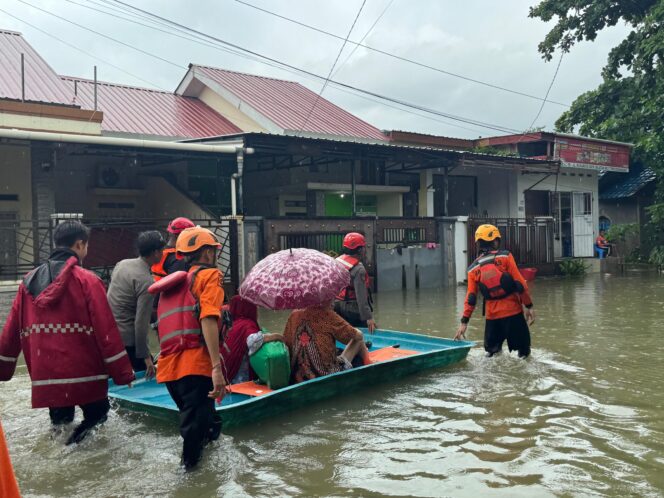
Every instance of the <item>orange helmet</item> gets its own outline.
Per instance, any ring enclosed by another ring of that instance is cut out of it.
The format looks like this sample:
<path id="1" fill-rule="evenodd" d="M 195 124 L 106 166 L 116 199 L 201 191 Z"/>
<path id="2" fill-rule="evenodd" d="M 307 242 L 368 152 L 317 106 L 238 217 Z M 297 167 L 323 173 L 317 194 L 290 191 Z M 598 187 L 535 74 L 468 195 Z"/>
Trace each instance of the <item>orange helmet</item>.
<path id="1" fill-rule="evenodd" d="M 483 240 L 489 242 L 502 237 L 497 227 L 489 224 L 485 224 L 478 227 L 475 233 L 475 241 Z"/>
<path id="2" fill-rule="evenodd" d="M 343 240 L 343 247 L 352 250 L 359 248 L 357 247 L 362 247 L 366 246 L 365 237 L 361 234 L 354 232 L 346 234 Z"/>
<path id="3" fill-rule="evenodd" d="M 203 247 L 207 246 L 220 248 L 221 244 L 217 240 L 214 234 L 209 230 L 196 225 L 195 227 L 184 229 L 177 238 L 176 245 L 176 252 L 183 254 L 192 253 Z"/>

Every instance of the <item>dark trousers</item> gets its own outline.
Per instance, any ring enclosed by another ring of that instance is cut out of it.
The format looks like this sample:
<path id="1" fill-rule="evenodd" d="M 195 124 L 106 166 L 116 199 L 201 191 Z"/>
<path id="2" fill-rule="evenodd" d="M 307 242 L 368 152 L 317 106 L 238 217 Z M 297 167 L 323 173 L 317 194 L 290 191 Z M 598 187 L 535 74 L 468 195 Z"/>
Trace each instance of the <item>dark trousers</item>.
<path id="1" fill-rule="evenodd" d="M 105 399 L 94 402 L 88 404 L 80 405 L 84 417 L 83 422 L 88 428 L 90 428 L 106 420 L 110 406 L 108 398 L 103 398 Z M 49 408 L 49 413 L 51 421 L 53 425 L 61 425 L 70 423 L 74 420 L 75 410 L 75 405 L 69 407 Z"/>
<path id="2" fill-rule="evenodd" d="M 146 364 L 144 358 L 137 358 L 135 352 L 136 350 L 134 346 L 126 346 L 126 350 L 134 372 L 141 372 L 146 370 Z"/>
<path id="3" fill-rule="evenodd" d="M 484 340 L 484 347 L 486 352 L 490 355 L 500 352 L 504 341 L 507 340 L 509 351 L 518 350 L 519 357 L 526 357 L 530 354 L 531 339 L 528 325 L 523 314 L 519 314 L 504 318 L 491 320 L 486 320 Z"/>
<path id="4" fill-rule="evenodd" d="M 200 459 L 204 445 L 209 441 L 217 439 L 221 429 L 221 420 L 215 413 L 214 400 L 208 397 L 208 393 L 214 388 L 210 377 L 193 375 L 184 377 L 176 381 L 166 382 L 167 389 L 180 411 L 180 433 L 183 439 L 183 445 L 182 460 L 185 467 L 190 468 L 196 465 Z"/>

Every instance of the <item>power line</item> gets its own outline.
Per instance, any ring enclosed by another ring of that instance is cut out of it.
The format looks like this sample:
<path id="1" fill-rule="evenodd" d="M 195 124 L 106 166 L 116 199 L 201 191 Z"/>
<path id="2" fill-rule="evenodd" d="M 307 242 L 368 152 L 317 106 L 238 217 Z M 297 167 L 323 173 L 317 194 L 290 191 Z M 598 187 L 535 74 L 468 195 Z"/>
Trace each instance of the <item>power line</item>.
<path id="1" fill-rule="evenodd" d="M 367 0 L 363 0 L 361 5 L 339 51 L 317 96 L 307 115 L 307 116 L 296 135 L 302 132 L 303 129 L 307 124 L 321 97 L 326 88 L 335 68 L 336 65 L 346 45 L 347 41 L 351 34 L 363 10 Z"/>
<path id="2" fill-rule="evenodd" d="M 299 74 L 305 74 L 323 81 L 325 77 L 309 71 L 278 60 L 216 37 L 181 24 L 153 13 L 144 10 L 122 1 L 123 0 L 109 0 L 115 3 L 123 5 L 129 9 L 143 13 L 172 25 L 196 34 L 251 55 L 297 72 Z M 502 126 L 485 123 L 480 121 L 453 115 L 401 100 L 383 95 L 370 91 L 355 87 L 351 85 L 330 79 L 328 82 L 334 86 L 344 88 L 371 96 L 403 106 L 412 108 L 446 118 L 506 133 L 520 133 L 520 130 Z"/>
<path id="3" fill-rule="evenodd" d="M 120 67 L 78 47 L 42 29 L 27 21 L 0 8 L 0 12 L 5 14 L 42 33 L 47 36 L 56 40 L 63 44 L 80 52 L 90 57 L 103 63 L 104 64 L 114 68 L 123 73 L 143 82 L 165 91 L 162 87 L 150 81 L 144 79 L 139 76 L 128 71 Z"/>
<path id="4" fill-rule="evenodd" d="M 544 99 L 538 111 L 530 125 L 524 132 L 517 142 L 517 144 L 523 140 L 527 133 L 531 132 L 536 122 L 539 118 L 541 114 L 546 103 L 546 99 L 548 96 L 553 86 L 558 74 L 562 61 L 564 55 L 564 51 L 562 51 L 558 63 L 551 81 L 546 92 Z"/>
<path id="5" fill-rule="evenodd" d="M 344 60 L 336 69 L 332 76 L 334 77 L 341 69 L 352 57 L 357 50 L 364 41 L 374 29 L 379 22 L 383 17 L 390 7 L 393 4 L 394 0 L 389 0 L 389 1 L 381 13 L 377 18 L 358 43 Z"/>
<path id="6" fill-rule="evenodd" d="M 124 5 L 133 11 L 137 10 L 153 19 L 158 20 L 185 31 L 242 52 L 241 56 L 247 58 L 258 59 L 263 63 L 267 62 L 274 67 L 289 70 L 301 75 L 306 75 L 319 80 L 325 80 L 325 77 L 312 72 L 289 64 L 199 31 L 163 17 L 133 6 L 119 0 L 110 0 L 115 3 Z M 338 88 L 342 88 L 405 107 L 431 114 L 444 118 L 505 133 L 516 134 L 521 132 L 512 128 L 488 123 L 447 113 L 376 93 L 330 79 L 328 83 Z M 18 1 L 61 20 L 74 25 L 105 38 L 179 68 L 187 68 L 179 64 L 126 43 L 43 9 L 35 6 L 23 0 Z"/>
<path id="7" fill-rule="evenodd" d="M 467 81 L 495 89 L 541 101 L 541 97 L 505 87 L 459 74 L 440 68 L 373 47 L 352 40 L 348 40 L 349 43 L 386 56 L 394 59 L 434 71 Z M 343 39 L 343 37 L 334 33 L 319 28 L 277 13 L 242 0 L 235 0 L 236 2 L 256 10 L 322 34 L 339 39 Z M 569 108 L 569 104 L 548 100 L 548 102 Z"/>
<path id="8" fill-rule="evenodd" d="M 63 17 L 36 6 L 24 0 L 16 0 L 35 9 L 54 17 L 85 30 L 93 33 L 106 39 L 110 40 L 137 51 L 160 60 L 173 66 L 180 68 L 186 67 L 162 57 L 143 50 L 130 44 L 126 43 L 104 34 L 87 27 Z"/>

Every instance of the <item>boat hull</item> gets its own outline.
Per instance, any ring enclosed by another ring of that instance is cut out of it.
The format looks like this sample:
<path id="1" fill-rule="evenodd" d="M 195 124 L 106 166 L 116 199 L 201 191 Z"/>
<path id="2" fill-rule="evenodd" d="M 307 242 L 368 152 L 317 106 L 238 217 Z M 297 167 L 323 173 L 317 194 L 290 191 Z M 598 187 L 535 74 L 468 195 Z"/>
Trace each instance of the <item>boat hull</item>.
<path id="1" fill-rule="evenodd" d="M 355 368 L 297 384 L 254 397 L 233 393 L 226 396 L 221 406 L 217 406 L 217 412 L 221 415 L 225 431 L 246 423 L 266 418 L 309 405 L 318 401 L 344 395 L 376 384 L 395 380 L 414 373 L 453 364 L 464 360 L 474 343 L 467 341 L 453 341 L 428 336 L 392 331 L 378 331 L 374 336 L 366 335 L 366 339 L 372 342 L 372 350 L 394 347 L 415 352 L 414 354 Z M 154 382 L 139 380 L 133 388 L 111 385 L 109 395 L 125 407 L 149 413 L 160 418 L 177 418 L 178 412 L 165 387 Z"/>

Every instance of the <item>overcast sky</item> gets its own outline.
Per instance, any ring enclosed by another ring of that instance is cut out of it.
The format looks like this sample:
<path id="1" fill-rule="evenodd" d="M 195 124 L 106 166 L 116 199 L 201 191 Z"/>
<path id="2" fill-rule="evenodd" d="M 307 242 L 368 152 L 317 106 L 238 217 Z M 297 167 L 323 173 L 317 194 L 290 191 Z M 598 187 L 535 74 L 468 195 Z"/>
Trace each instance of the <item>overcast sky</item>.
<path id="1" fill-rule="evenodd" d="M 527 16 L 532 1 L 444 0 L 386 0 L 367 0 L 350 38 L 359 42 L 389 3 L 389 9 L 366 38 L 364 44 L 458 74 L 543 98 L 554 74 L 559 54 L 549 64 L 542 60 L 536 48 L 551 26 Z M 322 82 L 99 13 L 71 2 L 95 7 L 104 0 L 25 0 L 130 45 L 126 47 L 34 9 L 16 0 L 0 0 L 1 8 L 36 26 L 31 27 L 0 12 L 0 28 L 21 31 L 33 46 L 59 74 L 91 78 L 96 63 L 100 80 L 174 90 L 191 62 L 301 82 L 316 92 L 321 89 Z M 518 130 L 529 128 L 542 102 L 490 88 L 393 59 L 359 47 L 333 77 L 338 81 L 442 112 Z M 209 34 L 317 74 L 327 76 L 343 42 L 285 21 L 230 0 L 125 0 L 134 5 Z M 407 113 L 329 86 L 323 96 L 382 129 L 394 129 L 463 137 L 489 136 L 501 133 L 452 120 Z M 600 34 L 594 43 L 583 43 L 565 55 L 548 99 L 569 104 L 581 93 L 597 86 L 608 52 L 628 31 L 623 25 Z M 325 1 L 321 0 L 246 0 L 251 3 L 345 37 L 363 0 Z M 551 129 L 565 107 L 547 102 L 535 125 Z M 36 27 L 94 55 L 90 57 L 38 31 Z M 338 62 L 343 63 L 355 45 L 347 45 Z M 130 46 L 162 57 L 175 65 L 136 51 Z M 112 63 L 126 73 L 107 64 Z"/>

